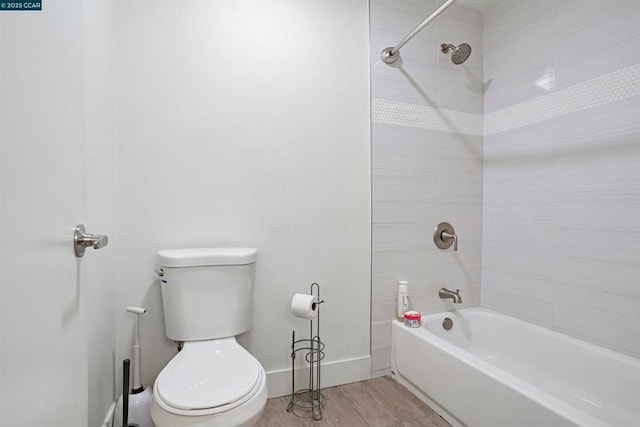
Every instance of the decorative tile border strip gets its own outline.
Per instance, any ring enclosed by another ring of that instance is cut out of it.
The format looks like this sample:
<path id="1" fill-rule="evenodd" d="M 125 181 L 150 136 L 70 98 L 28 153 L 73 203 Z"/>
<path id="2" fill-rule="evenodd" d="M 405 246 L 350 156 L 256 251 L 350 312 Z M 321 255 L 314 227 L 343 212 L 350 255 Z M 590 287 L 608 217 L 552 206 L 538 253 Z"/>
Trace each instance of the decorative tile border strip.
<path id="1" fill-rule="evenodd" d="M 490 135 L 550 119 L 563 115 L 580 111 L 621 100 L 627 98 L 640 95 L 640 63 L 613 71 L 603 75 L 536 98 L 489 113 L 484 116 L 484 135 Z"/>
<path id="2" fill-rule="evenodd" d="M 510 130 L 557 117 L 640 95 L 640 63 L 638 63 L 545 95 L 492 112 L 485 115 L 443 109 L 380 98 L 372 98 L 372 122 L 388 124 L 472 135 L 489 135 Z"/>
<path id="3" fill-rule="evenodd" d="M 372 99 L 372 122 L 377 123 L 413 127 L 431 130 L 451 132 L 472 135 L 482 135 L 483 125 L 483 116 L 480 114 L 461 112 L 408 103 L 381 98 L 373 98 Z"/>

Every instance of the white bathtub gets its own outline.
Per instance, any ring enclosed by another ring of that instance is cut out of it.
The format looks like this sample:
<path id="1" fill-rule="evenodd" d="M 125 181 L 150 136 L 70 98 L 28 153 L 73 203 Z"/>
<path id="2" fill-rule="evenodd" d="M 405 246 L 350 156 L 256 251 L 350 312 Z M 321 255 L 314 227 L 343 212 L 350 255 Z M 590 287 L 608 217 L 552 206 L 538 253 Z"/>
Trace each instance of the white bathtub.
<path id="1" fill-rule="evenodd" d="M 474 427 L 621 426 L 640 426 L 640 360 L 627 356 L 482 308 L 473 308 L 424 316 L 424 327 L 411 329 L 396 321 L 392 326 L 393 345 L 392 368 L 394 377 L 428 403 L 453 425 Z M 453 319 L 453 328 L 447 332 L 441 325 L 446 317 Z"/>

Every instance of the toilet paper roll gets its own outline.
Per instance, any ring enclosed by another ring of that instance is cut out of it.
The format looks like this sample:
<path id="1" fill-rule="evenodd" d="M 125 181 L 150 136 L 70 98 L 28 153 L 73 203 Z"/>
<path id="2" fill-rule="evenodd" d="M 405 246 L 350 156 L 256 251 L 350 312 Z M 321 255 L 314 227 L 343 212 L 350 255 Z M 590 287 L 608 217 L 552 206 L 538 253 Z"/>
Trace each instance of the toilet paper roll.
<path id="1" fill-rule="evenodd" d="M 295 294 L 292 299 L 291 304 L 291 308 L 294 315 L 300 318 L 307 319 L 314 319 L 317 315 L 317 310 L 318 306 L 317 301 L 317 297 L 313 295 L 301 294 Z"/>

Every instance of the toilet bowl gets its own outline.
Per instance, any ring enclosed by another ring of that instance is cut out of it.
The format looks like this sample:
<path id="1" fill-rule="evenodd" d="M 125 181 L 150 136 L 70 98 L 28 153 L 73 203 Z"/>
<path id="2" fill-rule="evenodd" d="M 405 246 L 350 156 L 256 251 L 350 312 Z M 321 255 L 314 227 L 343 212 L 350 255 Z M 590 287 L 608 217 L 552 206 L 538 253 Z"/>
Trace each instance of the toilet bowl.
<path id="1" fill-rule="evenodd" d="M 263 368 L 253 356 L 237 343 L 234 337 L 213 340 L 186 342 L 182 350 L 169 362 L 158 376 L 154 385 L 154 394 L 151 410 L 152 418 L 157 427 L 184 427 L 188 426 L 213 427 L 252 426 L 258 421 L 265 407 L 267 398 L 266 376 Z"/>

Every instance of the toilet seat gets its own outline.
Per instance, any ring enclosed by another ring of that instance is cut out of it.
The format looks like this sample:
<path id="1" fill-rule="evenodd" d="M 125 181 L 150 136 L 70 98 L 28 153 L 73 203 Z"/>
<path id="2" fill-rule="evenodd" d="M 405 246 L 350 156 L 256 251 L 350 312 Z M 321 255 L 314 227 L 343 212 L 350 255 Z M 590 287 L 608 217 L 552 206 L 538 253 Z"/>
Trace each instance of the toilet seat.
<path id="1" fill-rule="evenodd" d="M 194 342 L 186 342 L 182 350 L 167 365 L 159 375 L 154 386 L 154 393 L 161 407 L 167 411 L 178 415 L 197 416 L 216 414 L 236 408 L 251 399 L 265 381 L 263 368 L 255 358 L 236 342 L 234 337 L 215 340 Z"/>

